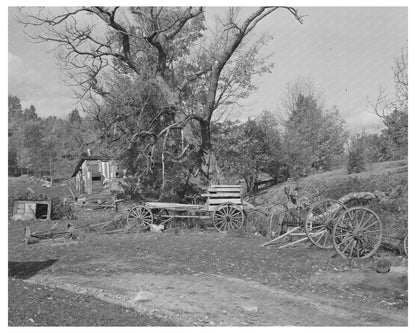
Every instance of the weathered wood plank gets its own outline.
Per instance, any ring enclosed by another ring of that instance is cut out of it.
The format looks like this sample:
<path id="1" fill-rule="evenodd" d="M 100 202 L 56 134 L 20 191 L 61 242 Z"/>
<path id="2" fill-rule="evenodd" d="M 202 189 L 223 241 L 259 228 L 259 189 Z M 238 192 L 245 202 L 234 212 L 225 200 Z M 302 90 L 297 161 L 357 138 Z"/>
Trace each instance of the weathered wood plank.
<path id="1" fill-rule="evenodd" d="M 240 193 L 238 192 L 229 193 L 227 192 L 220 192 L 216 193 L 211 193 L 208 195 L 206 195 L 206 197 L 213 198 L 228 198 L 226 197 L 235 198 L 240 198 Z"/>
<path id="2" fill-rule="evenodd" d="M 229 198 L 217 199 L 213 199 L 209 198 L 208 200 L 208 204 L 210 205 L 215 204 L 225 204 L 229 203 L 236 204 L 242 204 L 242 200 L 239 198 Z"/>
<path id="3" fill-rule="evenodd" d="M 189 215 L 172 215 L 168 214 L 170 215 L 162 215 L 159 217 L 166 218 L 187 218 L 204 219 L 209 219 L 212 217 L 210 216 Z"/>
<path id="4" fill-rule="evenodd" d="M 243 186 L 239 185 L 213 185 L 209 186 L 209 188 L 240 188 Z"/>
<path id="5" fill-rule="evenodd" d="M 206 191 L 208 191 L 208 193 L 217 192 L 226 192 L 235 193 L 239 193 L 241 192 L 241 188 L 210 188 Z"/>
<path id="6" fill-rule="evenodd" d="M 185 204 L 175 203 L 171 203 L 151 202 L 146 202 L 145 205 L 146 207 L 155 209 L 159 209 L 180 210 L 200 210 L 206 208 L 206 206 L 204 205 Z"/>

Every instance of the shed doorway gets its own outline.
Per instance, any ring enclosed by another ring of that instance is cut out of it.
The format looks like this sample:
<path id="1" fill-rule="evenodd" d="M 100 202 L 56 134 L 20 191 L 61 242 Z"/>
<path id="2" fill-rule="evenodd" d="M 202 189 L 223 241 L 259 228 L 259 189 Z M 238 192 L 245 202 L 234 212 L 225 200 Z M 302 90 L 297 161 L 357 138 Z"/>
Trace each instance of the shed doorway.
<path id="1" fill-rule="evenodd" d="M 48 211 L 49 205 L 44 203 L 36 203 L 35 216 L 36 219 L 47 219 L 48 217 Z"/>

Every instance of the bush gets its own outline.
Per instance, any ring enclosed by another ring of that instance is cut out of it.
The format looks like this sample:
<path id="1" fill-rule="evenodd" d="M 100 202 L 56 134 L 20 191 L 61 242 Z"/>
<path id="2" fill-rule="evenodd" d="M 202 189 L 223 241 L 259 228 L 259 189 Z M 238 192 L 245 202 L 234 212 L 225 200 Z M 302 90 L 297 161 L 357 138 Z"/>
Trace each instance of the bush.
<path id="1" fill-rule="evenodd" d="M 73 206 L 68 204 L 64 204 L 59 197 L 56 197 L 51 200 L 51 219 L 54 220 L 71 219 L 69 220 L 75 219 L 74 210 L 73 211 Z"/>

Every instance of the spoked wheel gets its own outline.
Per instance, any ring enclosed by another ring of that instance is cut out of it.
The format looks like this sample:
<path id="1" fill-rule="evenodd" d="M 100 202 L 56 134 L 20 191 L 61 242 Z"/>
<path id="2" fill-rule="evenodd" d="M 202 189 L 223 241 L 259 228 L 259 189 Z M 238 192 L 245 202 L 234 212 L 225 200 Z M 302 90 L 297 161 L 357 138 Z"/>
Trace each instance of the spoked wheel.
<path id="1" fill-rule="evenodd" d="M 153 222 L 153 215 L 151 211 L 146 207 L 142 206 L 137 206 L 130 209 L 130 210 L 127 217 L 127 225 L 130 230 L 134 228 L 138 228 L 140 230 L 144 230 L 149 228 L 150 224 L 154 223 Z"/>
<path id="2" fill-rule="evenodd" d="M 223 231 L 236 230 L 241 228 L 243 224 L 244 220 L 244 215 L 242 209 L 236 206 L 232 205 L 226 205 L 218 208 L 214 211 L 213 215 L 213 219 L 214 227 L 219 231 Z"/>
<path id="3" fill-rule="evenodd" d="M 406 235 L 404 239 L 404 245 L 403 243 L 404 251 L 405 255 L 408 256 L 408 235 Z"/>
<path id="4" fill-rule="evenodd" d="M 362 259 L 367 258 L 373 255 L 381 244 L 382 238 L 382 225 L 379 218 L 376 213 L 369 209 L 364 207 L 352 207 L 341 214 L 334 226 L 333 237 L 333 243 L 336 251 L 344 258 L 355 258 Z"/>
<path id="5" fill-rule="evenodd" d="M 268 232 L 268 236 L 273 239 L 277 237 L 281 234 L 283 227 L 283 222 L 285 219 L 289 211 L 286 205 L 279 204 L 274 208 L 272 213 L 270 217 L 269 227 Z"/>
<path id="6" fill-rule="evenodd" d="M 305 229 L 307 236 L 312 243 L 317 246 L 325 249 L 333 247 L 331 233 L 336 220 L 346 209 L 345 205 L 336 200 L 330 199 L 325 199 L 311 206 L 305 220 Z"/>

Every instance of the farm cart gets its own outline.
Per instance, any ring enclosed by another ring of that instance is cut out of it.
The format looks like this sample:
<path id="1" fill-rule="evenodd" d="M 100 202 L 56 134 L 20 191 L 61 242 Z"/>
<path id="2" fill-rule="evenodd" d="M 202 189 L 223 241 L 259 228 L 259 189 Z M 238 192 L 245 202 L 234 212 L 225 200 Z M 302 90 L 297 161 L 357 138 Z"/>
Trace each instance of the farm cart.
<path id="1" fill-rule="evenodd" d="M 215 228 L 219 231 L 239 230 L 243 225 L 244 221 L 244 203 L 242 197 L 242 189 L 241 185 L 213 185 L 207 188 L 207 193 L 202 196 L 207 198 L 205 205 L 171 203 L 147 202 L 143 205 L 139 205 L 134 207 L 129 210 L 127 218 L 127 224 L 130 229 L 137 227 L 140 230 L 148 229 L 152 226 L 163 226 L 162 228 L 174 218 L 179 218 L 184 219 L 188 218 L 204 220 L 211 220 Z"/>
<path id="2" fill-rule="evenodd" d="M 302 217 L 302 207 L 297 206 L 291 210 L 285 205 L 279 205 L 280 209 L 275 210 L 270 219 L 270 230 L 275 233 L 278 237 L 269 242 L 263 244 L 263 246 L 271 244 L 283 238 L 293 235 L 302 235 L 304 237 L 288 244 L 281 246 L 280 248 L 292 245 L 299 242 L 309 239 L 313 244 L 321 248 L 326 249 L 334 247 L 338 254 L 344 258 L 359 258 L 363 259 L 371 256 L 376 252 L 380 245 L 382 240 L 382 224 L 377 214 L 368 208 L 359 206 L 348 208 L 340 201 L 331 199 L 325 199 L 314 204 L 310 207 L 305 217 Z M 284 220 L 289 220 L 289 225 L 293 227 L 285 233 L 281 235 L 280 234 L 285 224 L 288 223 Z"/>
<path id="3" fill-rule="evenodd" d="M 341 257 L 348 258 L 358 258 L 362 259 L 370 257 L 376 252 L 380 245 L 382 240 L 382 224 L 379 218 L 375 212 L 365 207 L 359 206 L 352 207 L 347 209 L 345 205 L 339 201 L 331 199 L 327 199 L 317 203 L 311 207 L 305 220 L 305 230 L 308 237 L 312 243 L 321 248 L 329 248 L 334 247 L 337 252 Z"/>

